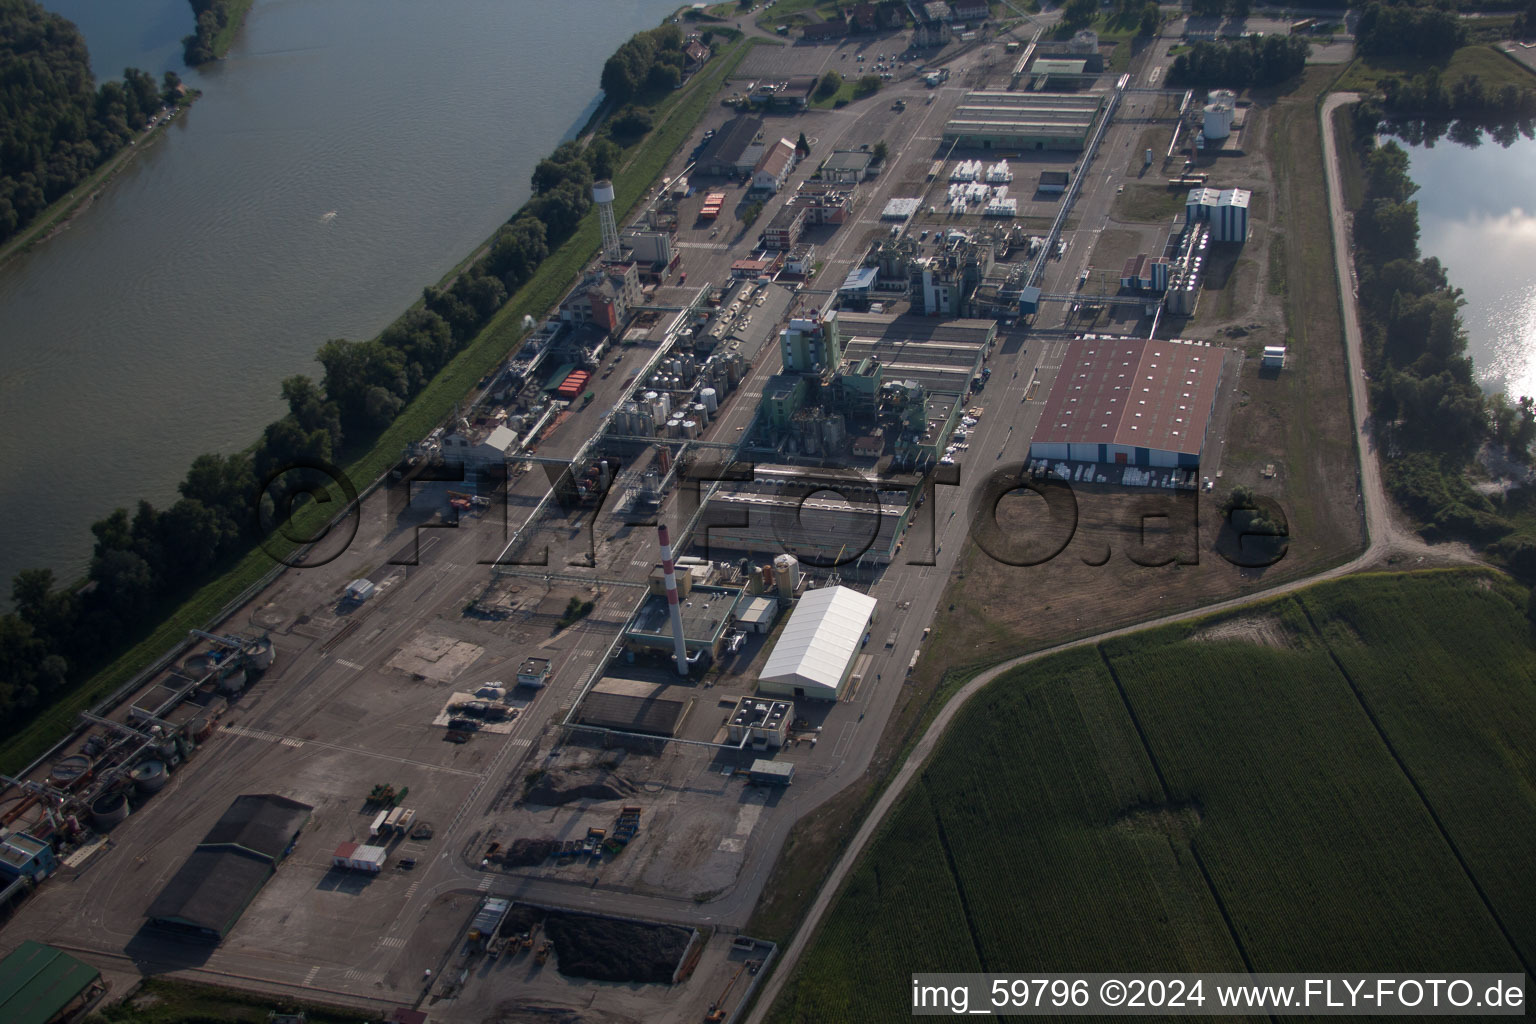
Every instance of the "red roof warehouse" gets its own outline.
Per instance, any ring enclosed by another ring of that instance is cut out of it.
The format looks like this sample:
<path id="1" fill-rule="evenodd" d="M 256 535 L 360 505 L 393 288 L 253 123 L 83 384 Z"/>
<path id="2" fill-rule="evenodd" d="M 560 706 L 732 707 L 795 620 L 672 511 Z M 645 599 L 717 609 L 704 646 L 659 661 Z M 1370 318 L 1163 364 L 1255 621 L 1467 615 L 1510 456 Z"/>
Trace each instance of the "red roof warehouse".
<path id="1" fill-rule="evenodd" d="M 1227 350 L 1204 343 L 1172 340 L 1086 338 L 1074 343 L 1051 389 L 1030 447 L 1031 458 L 1161 467 L 1198 468 Z"/>

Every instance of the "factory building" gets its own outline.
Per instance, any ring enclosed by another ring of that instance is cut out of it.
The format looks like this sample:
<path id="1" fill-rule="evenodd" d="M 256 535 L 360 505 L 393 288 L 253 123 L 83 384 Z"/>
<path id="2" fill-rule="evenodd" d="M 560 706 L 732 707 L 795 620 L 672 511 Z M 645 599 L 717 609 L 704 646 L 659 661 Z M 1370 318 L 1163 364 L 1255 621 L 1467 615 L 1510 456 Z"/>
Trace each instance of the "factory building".
<path id="1" fill-rule="evenodd" d="M 706 506 L 698 536 L 711 552 L 739 552 L 757 556 L 765 552 L 785 552 L 811 565 L 889 564 L 910 522 L 919 488 L 846 470 L 821 476 L 816 470 L 758 464 L 750 481 L 727 481 L 717 484 Z M 781 588 L 781 597 L 793 596 Z"/>
<path id="2" fill-rule="evenodd" d="M 692 707 L 698 690 L 693 687 L 608 675 L 595 684 L 583 699 L 575 721 L 595 727 L 665 737 L 674 737 Z"/>
<path id="3" fill-rule="evenodd" d="M 314 809 L 309 805 L 272 794 L 238 796 L 147 909 L 149 924 L 214 942 L 222 941 L 292 848 Z"/>
<path id="4" fill-rule="evenodd" d="M 715 176 L 739 177 L 750 172 L 762 154 L 762 147 L 758 140 L 765 124 L 760 116 L 742 115 L 729 121 L 719 129 L 701 154 L 697 166 L 698 173 Z"/>
<path id="5" fill-rule="evenodd" d="M 878 601 L 874 598 L 846 587 L 836 586 L 809 591 L 801 598 L 760 674 L 758 689 L 759 695 L 836 701 L 843 695 L 859 651 L 874 620 Z"/>
<path id="6" fill-rule="evenodd" d="M 728 720 L 728 742 L 742 746 L 750 744 L 760 749 L 784 747 L 793 715 L 794 707 L 791 701 L 765 699 L 746 695 L 738 701 Z"/>
<path id="7" fill-rule="evenodd" d="M 0 1020 L 10 1024 L 61 1024 L 79 1019 L 104 990 L 99 970 L 53 947 L 26 938 L 0 962 Z"/>
<path id="8" fill-rule="evenodd" d="M 59 866 L 51 843 L 23 832 L 13 832 L 0 839 L 0 873 L 9 878 L 25 877 L 37 882 L 51 875 Z"/>
<path id="9" fill-rule="evenodd" d="M 806 374 L 819 375 L 823 370 L 837 366 L 842 360 L 841 340 L 843 332 L 839 324 L 837 311 L 831 311 L 823 318 L 814 313 L 804 317 L 791 319 L 787 327 L 780 331 L 781 362 L 784 374 Z"/>
<path id="10" fill-rule="evenodd" d="M 1198 468 L 1227 350 L 1204 343 L 1176 340 L 1087 338 L 1072 347 L 1052 387 L 1030 446 L 1030 458 L 1138 466 Z"/>
<path id="11" fill-rule="evenodd" d="M 706 652 L 712 657 L 718 653 L 733 611 L 743 591 L 740 587 L 702 586 L 694 585 L 680 602 L 685 645 L 691 662 L 699 654 Z M 626 647 L 632 651 L 653 651 L 670 655 L 674 648 L 674 638 L 667 596 L 652 593 L 641 606 L 623 632 Z"/>
<path id="12" fill-rule="evenodd" d="M 1087 140 L 1103 106 L 1104 97 L 1094 94 L 1044 94 L 1035 92 L 973 91 L 964 98 L 944 127 L 942 146 L 955 145 L 964 149 L 1035 151 L 1079 151 L 1085 148 Z"/>
<path id="13" fill-rule="evenodd" d="M 791 250 L 798 241 L 805 228 L 808 214 L 804 207 L 786 203 L 773 217 L 760 236 L 761 247 L 768 250 L 783 251 Z"/>
<path id="14" fill-rule="evenodd" d="M 1186 226 L 1206 221 L 1210 224 L 1212 241 L 1244 243 L 1248 236 L 1248 216 L 1251 194 L 1248 190 L 1234 189 L 1217 190 L 1210 188 L 1200 187 L 1190 190 L 1186 202 Z"/>
<path id="15" fill-rule="evenodd" d="M 853 151 L 836 151 L 822 164 L 820 171 L 824 181 L 839 183 L 859 183 L 869 177 L 869 169 L 874 159 L 870 152 L 861 150 Z"/>

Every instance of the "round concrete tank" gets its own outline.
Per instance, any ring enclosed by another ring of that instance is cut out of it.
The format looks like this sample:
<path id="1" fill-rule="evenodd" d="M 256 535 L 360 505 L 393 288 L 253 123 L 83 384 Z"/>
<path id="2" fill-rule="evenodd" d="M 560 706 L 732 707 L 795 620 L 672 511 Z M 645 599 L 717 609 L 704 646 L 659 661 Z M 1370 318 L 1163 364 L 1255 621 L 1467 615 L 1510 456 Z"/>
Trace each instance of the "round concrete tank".
<path id="1" fill-rule="evenodd" d="M 132 770 L 132 777 L 135 785 L 139 792 L 146 794 L 157 792 L 164 787 L 168 778 L 168 771 L 164 763 L 156 760 L 143 762 Z"/>
<path id="2" fill-rule="evenodd" d="M 219 681 L 219 690 L 226 694 L 235 694 L 242 691 L 247 681 L 248 674 L 244 665 L 237 663 L 231 663 L 226 668 Z"/>
<path id="3" fill-rule="evenodd" d="M 190 729 L 195 742 L 202 743 L 211 736 L 214 730 L 214 721 L 209 718 L 201 717 L 195 719 L 191 722 Z"/>
<path id="4" fill-rule="evenodd" d="M 93 825 L 99 830 L 107 830 L 125 820 L 130 812 L 130 804 L 123 793 L 110 793 L 99 798 L 91 807 Z"/>
<path id="5" fill-rule="evenodd" d="M 246 651 L 251 669 L 260 672 L 264 671 L 271 666 L 275 658 L 275 646 L 270 637 L 262 637 L 247 647 Z"/>
<path id="6" fill-rule="evenodd" d="M 63 758 L 54 764 L 50 772 L 50 783 L 59 788 L 67 789 L 79 783 L 90 772 L 91 762 L 85 755 L 77 754 Z"/>
<path id="7" fill-rule="evenodd" d="M 613 183 L 608 180 L 595 181 L 592 187 L 593 202 L 600 204 L 612 204 L 615 200 L 615 191 Z"/>
<path id="8" fill-rule="evenodd" d="M 205 652 L 192 655 L 182 662 L 182 672 L 191 678 L 197 679 L 207 674 L 214 664 L 209 654 Z"/>

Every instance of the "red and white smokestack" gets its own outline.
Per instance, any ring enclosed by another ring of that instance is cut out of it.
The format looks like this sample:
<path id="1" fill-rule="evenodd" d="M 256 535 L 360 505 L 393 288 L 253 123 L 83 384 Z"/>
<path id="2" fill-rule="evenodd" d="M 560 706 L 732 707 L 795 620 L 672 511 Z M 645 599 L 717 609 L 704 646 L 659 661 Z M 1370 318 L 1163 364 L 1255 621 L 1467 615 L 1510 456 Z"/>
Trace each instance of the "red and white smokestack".
<path id="1" fill-rule="evenodd" d="M 684 676 L 688 675 L 688 667 L 683 622 L 676 582 L 674 560 L 667 526 L 662 522 L 658 527 L 665 587 L 674 639 L 675 658 L 678 674 Z"/>

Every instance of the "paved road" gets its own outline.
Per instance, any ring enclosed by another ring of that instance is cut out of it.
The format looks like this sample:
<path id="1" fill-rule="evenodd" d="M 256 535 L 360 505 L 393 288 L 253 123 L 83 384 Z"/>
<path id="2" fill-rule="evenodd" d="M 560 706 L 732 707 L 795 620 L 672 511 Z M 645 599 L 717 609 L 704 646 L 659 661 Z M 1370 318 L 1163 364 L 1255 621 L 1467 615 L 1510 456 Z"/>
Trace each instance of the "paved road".
<path id="1" fill-rule="evenodd" d="M 764 1020 L 848 875 L 881 825 L 926 763 L 952 721 L 969 700 L 997 678 L 1021 666 L 1072 649 L 1142 630 L 1244 606 L 1374 566 L 1399 540 L 1390 515 L 1369 424 L 1358 312 L 1355 302 L 1347 220 L 1336 148 L 1330 127 L 1332 110 L 1358 99 L 1353 93 L 1332 94 L 1321 108 L 1320 117 L 1340 296 L 1350 296 L 1342 303 L 1360 467 L 1361 491 L 1366 511 L 1368 547 L 1349 563 L 1263 591 L 1216 603 L 1197 610 L 1167 616 L 1063 644 L 1002 662 L 973 679 L 942 709 L 870 813 L 827 878 L 771 977 L 767 981 L 748 1021 L 755 1023 Z"/>

